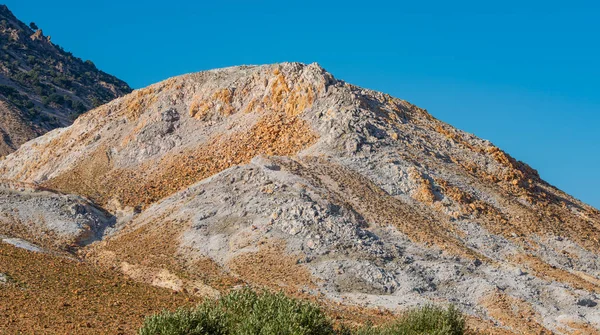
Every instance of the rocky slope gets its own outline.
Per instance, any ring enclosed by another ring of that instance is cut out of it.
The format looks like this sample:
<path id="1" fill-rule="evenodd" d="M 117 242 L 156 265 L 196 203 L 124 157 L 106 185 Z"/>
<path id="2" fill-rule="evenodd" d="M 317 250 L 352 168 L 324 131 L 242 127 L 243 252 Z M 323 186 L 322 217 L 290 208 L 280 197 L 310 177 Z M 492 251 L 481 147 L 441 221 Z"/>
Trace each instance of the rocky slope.
<path id="1" fill-rule="evenodd" d="M 93 236 L 103 240 L 86 246 L 82 239 L 69 239 L 81 247 L 78 255 L 98 265 L 116 268 L 133 279 L 176 290 L 211 296 L 240 282 L 267 286 L 345 306 L 368 306 L 395 310 L 430 302 L 440 304 L 453 303 L 472 316 L 472 327 L 500 334 L 597 334 L 600 327 L 600 257 L 600 212 L 544 182 L 534 169 L 514 159 L 490 143 L 453 128 L 406 101 L 341 82 L 315 64 L 284 63 L 278 65 L 233 67 L 177 77 L 131 93 L 83 115 L 70 127 L 55 130 L 22 146 L 19 150 L 0 161 L 0 177 L 83 198 L 107 211 L 103 230 Z M 31 239 L 30 225 L 4 224 L 4 234 Z M 5 210 L 19 207 L 19 202 L 5 200 Z M 48 212 L 42 205 L 29 210 Z"/>
<path id="2" fill-rule="evenodd" d="M 71 124 L 74 118 L 92 108 L 130 92 L 129 86 L 122 81 L 97 69 L 91 61 L 84 61 L 63 50 L 60 46 L 53 44 L 49 36 L 44 36 L 43 31 L 33 24 L 29 26 L 18 20 L 5 5 L 0 5 L 0 80 L 0 157 L 13 151 L 26 141 L 58 127 L 63 127 Z"/>
<path id="3" fill-rule="evenodd" d="M 67 249 L 72 246 L 86 245 L 101 239 L 107 229 L 111 229 L 116 223 L 116 218 L 87 200 L 78 196 L 59 194 L 50 190 L 31 185 L 0 180 L 0 234 L 15 235 L 15 231 L 21 237 L 37 241 L 50 248 Z"/>

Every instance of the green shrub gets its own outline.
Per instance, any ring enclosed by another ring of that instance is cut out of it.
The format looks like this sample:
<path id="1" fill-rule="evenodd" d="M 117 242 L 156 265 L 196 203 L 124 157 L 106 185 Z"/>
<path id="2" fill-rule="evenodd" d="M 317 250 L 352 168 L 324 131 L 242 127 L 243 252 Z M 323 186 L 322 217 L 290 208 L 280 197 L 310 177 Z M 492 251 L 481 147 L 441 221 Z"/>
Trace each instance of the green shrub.
<path id="1" fill-rule="evenodd" d="M 72 109 L 79 113 L 80 114 L 86 111 L 87 111 L 87 109 L 85 105 L 82 102 L 78 101 L 73 101 L 72 105 Z"/>
<path id="2" fill-rule="evenodd" d="M 227 334 L 226 319 L 225 314 L 222 310 L 215 308 L 213 304 L 205 303 L 192 310 L 180 309 L 173 313 L 165 312 L 164 313 L 147 317 L 143 326 L 138 333 L 141 335 L 199 335 L 223 335 Z"/>
<path id="3" fill-rule="evenodd" d="M 166 312 L 146 318 L 144 325 L 139 331 L 139 335 L 226 335 L 287 335 L 322 335 L 334 334 L 332 323 L 316 305 L 289 298 L 282 294 L 273 294 L 265 291 L 257 293 L 247 289 L 242 289 L 231 293 L 218 301 L 208 301 L 191 310 L 181 309 L 173 313 Z"/>
<path id="4" fill-rule="evenodd" d="M 228 311 L 230 329 L 230 334 L 259 334 L 263 335 L 278 334 L 290 334 L 321 335 L 334 334 L 332 324 L 319 307 L 311 303 L 287 297 L 282 293 L 274 294 L 265 291 L 257 293 L 245 288 L 244 290 L 236 291 L 224 297 L 220 302 L 221 307 Z"/>
<path id="5" fill-rule="evenodd" d="M 311 303 L 287 297 L 281 293 L 275 294 L 264 291 L 257 293 L 249 289 L 243 289 L 231 293 L 217 301 L 208 301 L 192 309 L 180 309 L 175 312 L 164 312 L 146 318 L 144 325 L 139 331 L 139 335 L 463 335 L 465 331 L 465 321 L 460 312 L 453 307 L 446 309 L 429 306 L 409 311 L 393 323 L 380 327 L 366 326 L 360 329 L 353 330 L 346 328 L 335 330 L 332 322 L 319 307 Z"/>
<path id="6" fill-rule="evenodd" d="M 461 313 L 455 307 L 451 306 L 447 309 L 433 306 L 426 306 L 421 308 L 410 310 L 393 323 L 380 327 L 365 327 L 357 331 L 355 335 L 461 335 L 465 333 L 466 329 L 465 320 Z"/>
<path id="7" fill-rule="evenodd" d="M 23 110 L 27 110 L 33 108 L 34 104 L 27 96 L 20 93 L 14 88 L 6 85 L 0 85 L 0 95 L 4 96 L 8 100 L 12 103 L 17 107 Z"/>

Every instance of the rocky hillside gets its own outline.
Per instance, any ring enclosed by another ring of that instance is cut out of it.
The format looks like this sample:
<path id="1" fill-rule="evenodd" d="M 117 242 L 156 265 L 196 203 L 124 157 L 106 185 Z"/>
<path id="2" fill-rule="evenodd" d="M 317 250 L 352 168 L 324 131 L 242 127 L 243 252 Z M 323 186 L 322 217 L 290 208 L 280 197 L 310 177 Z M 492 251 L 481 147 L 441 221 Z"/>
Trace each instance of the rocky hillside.
<path id="1" fill-rule="evenodd" d="M 374 307 L 394 311 L 425 303 L 454 304 L 469 315 L 472 329 L 494 334 L 597 334 L 600 327 L 600 212 L 544 182 L 533 168 L 519 162 L 489 142 L 453 128 L 406 101 L 339 81 L 316 64 L 287 63 L 274 65 L 233 67 L 176 77 L 124 96 L 79 117 L 71 127 L 58 129 L 29 142 L 0 162 L 0 176 L 7 180 L 0 195 L 3 212 L 20 214 L 0 217 L 4 234 L 67 250 L 79 249 L 78 256 L 98 266 L 117 269 L 135 280 L 183 292 L 212 297 L 241 282 L 278 289 L 331 304 L 350 307 Z M 30 196 L 43 197 L 28 208 L 48 219 L 35 223 L 20 209 Z M 63 235 L 57 216 L 83 215 L 76 228 L 71 224 Z M 61 245 L 48 245 L 41 224 L 52 234 L 65 237 Z M 68 213 L 74 201 L 87 211 Z"/>
<path id="2" fill-rule="evenodd" d="M 77 116 L 84 112 L 130 92 L 130 87 L 122 81 L 97 69 L 91 61 L 84 61 L 63 50 L 60 46 L 53 44 L 50 37 L 43 34 L 42 30 L 33 23 L 29 26 L 18 20 L 4 4 L 0 6 L 0 156 L 13 151 L 26 141 L 55 128 L 70 125 Z"/>

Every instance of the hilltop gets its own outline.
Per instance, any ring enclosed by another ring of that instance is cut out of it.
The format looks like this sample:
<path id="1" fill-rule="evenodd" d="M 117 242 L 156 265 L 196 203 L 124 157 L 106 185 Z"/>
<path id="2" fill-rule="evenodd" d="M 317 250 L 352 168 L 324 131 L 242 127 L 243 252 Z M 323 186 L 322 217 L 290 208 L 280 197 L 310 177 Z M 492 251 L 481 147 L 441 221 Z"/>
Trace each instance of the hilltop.
<path id="1" fill-rule="evenodd" d="M 184 293 L 212 298 L 242 283 L 278 290 L 345 308 L 377 308 L 394 311 L 429 303 L 453 304 L 470 316 L 470 328 L 498 334 L 597 334 L 600 327 L 599 297 L 600 287 L 600 212 L 543 181 L 536 170 L 490 143 L 433 118 L 426 110 L 384 93 L 364 89 L 339 80 L 316 64 L 283 63 L 274 65 L 233 67 L 180 76 L 137 90 L 80 116 L 71 126 L 53 131 L 29 142 L 0 162 L 0 176 L 5 179 L 0 194 L 0 234 L 23 238 L 53 250 L 65 250 L 102 269 L 115 269 L 134 280 Z"/>

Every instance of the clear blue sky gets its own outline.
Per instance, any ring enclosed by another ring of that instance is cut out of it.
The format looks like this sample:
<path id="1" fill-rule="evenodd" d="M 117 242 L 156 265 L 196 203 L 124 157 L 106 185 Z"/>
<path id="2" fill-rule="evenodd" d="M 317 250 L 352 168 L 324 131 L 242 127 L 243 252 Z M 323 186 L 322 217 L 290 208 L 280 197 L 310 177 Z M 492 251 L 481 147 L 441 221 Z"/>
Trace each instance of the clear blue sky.
<path id="1" fill-rule="evenodd" d="M 81 58 L 93 60 L 98 67 L 125 80 L 134 88 L 139 88 L 175 75 L 230 65 L 275 63 L 285 61 L 318 62 L 337 77 L 351 83 L 389 93 L 425 108 L 436 117 L 464 130 L 490 140 L 514 156 L 538 169 L 544 179 L 599 209 L 600 202 L 600 3 L 569 1 L 349 1 L 218 1 L 118 1 L 10 0 L 5 2 L 16 16 L 28 23 L 33 20 L 57 43 Z"/>

